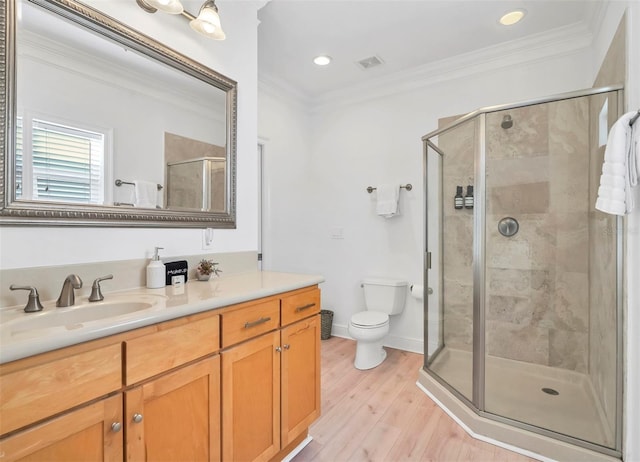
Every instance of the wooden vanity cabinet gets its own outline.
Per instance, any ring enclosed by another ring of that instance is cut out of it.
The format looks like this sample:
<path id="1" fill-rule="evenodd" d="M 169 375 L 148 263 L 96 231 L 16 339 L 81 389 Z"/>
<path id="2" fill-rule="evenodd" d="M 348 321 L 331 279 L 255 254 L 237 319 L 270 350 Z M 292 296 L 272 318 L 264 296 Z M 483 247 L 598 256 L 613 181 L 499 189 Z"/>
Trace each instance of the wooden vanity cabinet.
<path id="1" fill-rule="evenodd" d="M 122 386 L 122 347 L 120 342 L 103 339 L 0 365 L 0 460 L 8 461 L 122 461 L 123 453 L 122 410 L 122 396 L 119 392 Z"/>
<path id="2" fill-rule="evenodd" d="M 320 330 L 319 313 L 307 319 L 297 322 L 282 329 L 281 334 L 281 342 L 283 346 L 281 361 L 281 447 L 285 448 L 307 429 L 320 415 L 321 396 L 320 391 Z"/>
<path id="3" fill-rule="evenodd" d="M 220 357 L 216 354 L 220 348 L 219 315 L 204 314 L 160 324 L 150 333 L 124 341 L 125 357 L 124 375 L 125 389 L 125 455 L 127 461 L 187 461 L 200 462 L 220 460 Z"/>
<path id="4" fill-rule="evenodd" d="M 123 462 L 122 395 L 117 394 L 49 420 L 43 423 L 14 434 L 0 440 L 0 458 L 6 462 L 56 461 L 73 462 Z"/>
<path id="5" fill-rule="evenodd" d="M 279 352 L 280 336 L 278 331 L 273 331 L 222 352 L 222 457 L 223 461 L 267 461 L 280 451 L 280 356 Z"/>
<path id="6" fill-rule="evenodd" d="M 201 360 L 125 391 L 126 441 L 126 461 L 187 461 L 200 462 L 220 460 L 220 357 L 216 355 Z"/>
<path id="7" fill-rule="evenodd" d="M 306 437 L 309 426 L 320 414 L 320 375 L 319 288 L 311 287 L 207 312 L 192 315 L 0 365 L 0 460 L 5 461 L 201 461 L 261 461 L 280 460 Z"/>
<path id="8" fill-rule="evenodd" d="M 245 341 L 222 351 L 222 458 L 224 462 L 241 461 L 262 461 L 279 460 L 291 450 L 306 436 L 309 426 L 320 414 L 320 334 L 319 327 L 320 291 L 316 288 L 298 290 L 289 296 L 278 298 L 280 328 L 276 323 L 271 332 L 253 337 L 247 335 L 241 338 Z M 273 305 L 271 301 L 269 314 L 240 310 L 234 313 L 234 323 L 252 326 L 257 319 L 274 318 Z M 226 345 L 225 337 L 227 314 L 222 313 L 222 344 Z M 241 313 L 254 314 L 246 319 L 235 320 Z"/>

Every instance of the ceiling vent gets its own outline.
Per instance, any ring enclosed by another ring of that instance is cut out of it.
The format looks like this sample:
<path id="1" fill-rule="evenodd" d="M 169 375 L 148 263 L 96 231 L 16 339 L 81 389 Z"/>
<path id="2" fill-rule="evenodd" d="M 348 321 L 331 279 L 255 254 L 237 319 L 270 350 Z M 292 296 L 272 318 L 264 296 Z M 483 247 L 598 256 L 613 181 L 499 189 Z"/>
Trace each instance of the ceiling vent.
<path id="1" fill-rule="evenodd" d="M 382 59 L 376 56 L 372 56 L 358 61 L 357 63 L 362 69 L 366 70 L 377 66 L 383 64 L 383 63 Z"/>

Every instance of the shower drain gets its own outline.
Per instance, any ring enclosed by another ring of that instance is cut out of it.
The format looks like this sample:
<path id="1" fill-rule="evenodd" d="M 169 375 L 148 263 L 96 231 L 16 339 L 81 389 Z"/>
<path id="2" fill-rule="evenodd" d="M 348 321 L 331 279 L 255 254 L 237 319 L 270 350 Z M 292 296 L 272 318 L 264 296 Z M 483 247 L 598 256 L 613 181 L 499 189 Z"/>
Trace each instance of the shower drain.
<path id="1" fill-rule="evenodd" d="M 550 388 L 543 388 L 541 389 L 544 393 L 555 396 L 558 395 L 559 395 L 559 392 L 557 390 Z"/>

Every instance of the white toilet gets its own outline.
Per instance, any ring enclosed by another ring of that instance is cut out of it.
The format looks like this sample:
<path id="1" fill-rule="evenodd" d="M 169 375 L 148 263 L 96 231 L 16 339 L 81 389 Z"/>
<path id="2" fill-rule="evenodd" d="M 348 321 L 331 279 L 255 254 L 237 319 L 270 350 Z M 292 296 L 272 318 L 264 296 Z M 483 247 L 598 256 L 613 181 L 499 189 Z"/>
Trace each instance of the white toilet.
<path id="1" fill-rule="evenodd" d="M 405 303 L 408 281 L 385 279 L 376 279 L 370 278 L 362 281 L 362 286 L 364 290 L 366 311 L 358 312 L 351 317 L 348 328 L 349 334 L 357 341 L 354 365 L 357 369 L 364 370 L 374 368 L 383 362 L 386 357 L 386 352 L 382 346 L 382 340 L 389 331 L 389 315 L 396 315 L 403 311 Z"/>

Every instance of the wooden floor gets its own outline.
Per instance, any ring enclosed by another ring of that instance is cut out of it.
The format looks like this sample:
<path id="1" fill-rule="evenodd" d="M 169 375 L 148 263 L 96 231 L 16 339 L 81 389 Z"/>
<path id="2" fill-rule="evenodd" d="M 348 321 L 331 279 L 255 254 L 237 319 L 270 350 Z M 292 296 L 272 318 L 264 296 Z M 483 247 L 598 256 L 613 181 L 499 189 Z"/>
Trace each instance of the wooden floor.
<path id="1" fill-rule="evenodd" d="M 336 337 L 322 341 L 322 416 L 309 428 L 313 441 L 294 458 L 294 462 L 313 461 L 317 462 L 366 461 L 394 462 L 399 461 L 509 461 L 524 462 L 532 459 L 472 438 L 447 415 L 423 392 L 416 386 L 417 374 L 422 365 L 422 355 L 387 348 L 388 356 L 384 363 L 370 371 L 358 371 L 352 365 L 356 345 L 353 341 Z"/>

